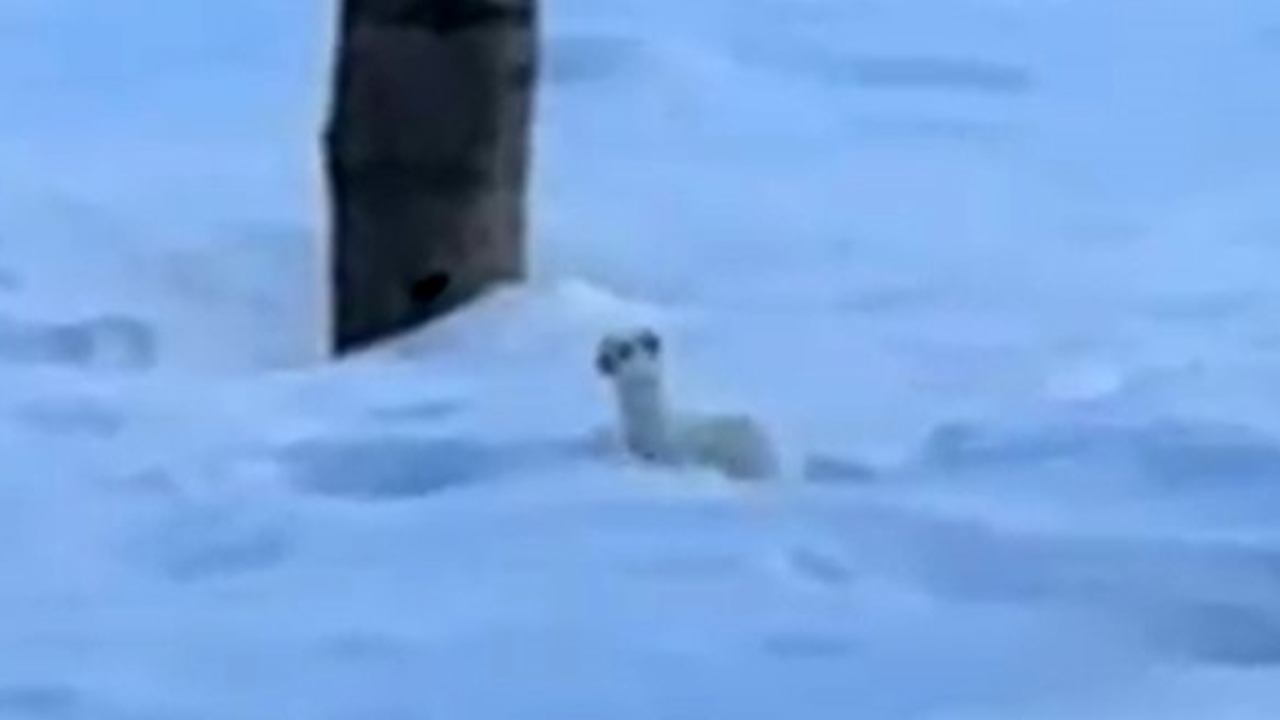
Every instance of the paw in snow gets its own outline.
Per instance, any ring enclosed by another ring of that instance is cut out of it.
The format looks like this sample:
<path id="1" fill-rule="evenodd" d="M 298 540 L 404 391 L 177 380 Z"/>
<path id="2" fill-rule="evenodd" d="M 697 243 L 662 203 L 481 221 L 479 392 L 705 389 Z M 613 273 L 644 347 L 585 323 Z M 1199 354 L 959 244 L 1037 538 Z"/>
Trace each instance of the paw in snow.
<path id="1" fill-rule="evenodd" d="M 688 466 L 712 468 L 733 479 L 759 479 L 777 476 L 781 471 L 779 457 L 770 436 L 756 419 L 747 415 L 696 415 L 673 412 L 668 406 L 663 385 L 662 342 L 656 332 L 646 329 L 606 334 L 598 344 L 595 363 L 597 370 L 611 382 L 616 395 L 621 435 L 625 447 L 633 455 L 647 462 L 673 467 Z"/>

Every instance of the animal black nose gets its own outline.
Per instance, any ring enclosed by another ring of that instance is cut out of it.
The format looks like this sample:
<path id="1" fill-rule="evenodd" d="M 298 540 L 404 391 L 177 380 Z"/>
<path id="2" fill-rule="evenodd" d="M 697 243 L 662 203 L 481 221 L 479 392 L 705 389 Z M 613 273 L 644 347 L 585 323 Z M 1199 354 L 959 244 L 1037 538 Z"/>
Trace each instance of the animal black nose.
<path id="1" fill-rule="evenodd" d="M 627 343 L 623 343 L 617 347 L 616 351 L 617 359 L 623 361 L 629 360 L 633 353 L 633 347 Z"/>
<path id="2" fill-rule="evenodd" d="M 613 375 L 616 368 L 616 364 L 614 358 L 608 353 L 601 353 L 597 355 L 596 362 L 597 370 L 602 374 L 608 376 Z"/>

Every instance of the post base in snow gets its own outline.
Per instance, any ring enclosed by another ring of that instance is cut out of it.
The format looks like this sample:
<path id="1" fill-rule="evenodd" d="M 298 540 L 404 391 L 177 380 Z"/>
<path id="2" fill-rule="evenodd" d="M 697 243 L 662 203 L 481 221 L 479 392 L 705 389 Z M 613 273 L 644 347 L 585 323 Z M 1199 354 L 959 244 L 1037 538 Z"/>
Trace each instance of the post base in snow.
<path id="1" fill-rule="evenodd" d="M 498 284 L 521 279 L 525 273 L 525 208 L 536 53 L 534 0 L 344 0 L 331 119 L 326 134 L 327 171 L 332 212 L 334 347 L 338 353 L 356 349 L 450 312 Z"/>

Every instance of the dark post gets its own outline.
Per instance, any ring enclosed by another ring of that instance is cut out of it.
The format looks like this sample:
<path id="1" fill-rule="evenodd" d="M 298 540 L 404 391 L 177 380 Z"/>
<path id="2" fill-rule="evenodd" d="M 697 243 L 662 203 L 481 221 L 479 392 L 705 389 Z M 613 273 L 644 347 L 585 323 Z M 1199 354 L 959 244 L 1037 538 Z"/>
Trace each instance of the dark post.
<path id="1" fill-rule="evenodd" d="M 331 112 L 325 136 L 331 214 L 334 323 L 334 348 L 339 352 L 354 350 L 452 310 L 500 282 L 521 279 L 525 270 L 525 210 L 536 63 L 536 0 L 343 0 Z"/>

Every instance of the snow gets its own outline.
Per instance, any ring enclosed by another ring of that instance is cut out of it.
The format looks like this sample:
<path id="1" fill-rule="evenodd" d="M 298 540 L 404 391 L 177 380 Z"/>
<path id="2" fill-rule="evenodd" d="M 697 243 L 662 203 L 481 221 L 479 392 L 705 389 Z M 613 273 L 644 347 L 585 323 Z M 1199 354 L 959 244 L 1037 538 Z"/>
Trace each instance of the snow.
<path id="1" fill-rule="evenodd" d="M 535 279 L 392 347 L 340 364 L 323 360 L 323 208 L 316 153 L 333 7 L 308 2 L 175 4 L 3 0 L 0 12 L 0 168 L 0 718 L 598 718 L 1263 719 L 1280 715 L 1280 343 L 1270 321 L 1280 306 L 1271 270 L 1279 259 L 1280 6 L 1268 0 L 895 0 L 566 0 L 548 4 L 534 204 Z M 591 440 L 613 417 L 590 359 L 599 332 L 636 321 L 656 324 L 669 339 L 672 381 L 682 403 L 755 412 L 776 430 L 795 470 L 773 486 L 740 486 L 704 472 L 658 473 L 608 453 Z"/>

